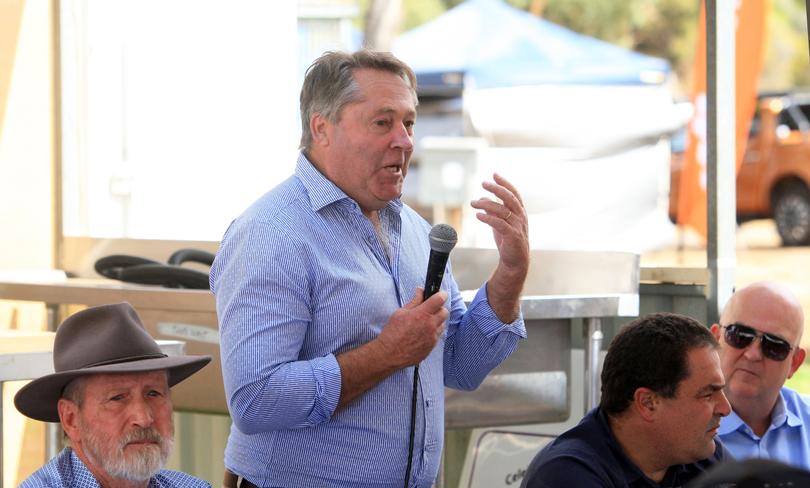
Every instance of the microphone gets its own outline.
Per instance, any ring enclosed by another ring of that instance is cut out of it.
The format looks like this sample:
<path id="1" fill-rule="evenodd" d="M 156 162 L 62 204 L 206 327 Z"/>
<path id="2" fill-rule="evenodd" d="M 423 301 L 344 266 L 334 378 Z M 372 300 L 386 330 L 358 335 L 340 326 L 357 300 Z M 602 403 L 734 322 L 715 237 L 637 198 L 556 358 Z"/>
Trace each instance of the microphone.
<path id="1" fill-rule="evenodd" d="M 426 300 L 439 291 L 450 252 L 457 242 L 457 233 L 452 227 L 446 224 L 437 224 L 432 227 L 429 236 L 429 240 L 431 249 L 424 289 L 423 299 Z M 409 488 L 410 484 L 411 470 L 414 451 L 415 427 L 416 410 L 419 378 L 419 364 L 415 364 L 414 368 L 411 399 L 411 411 L 408 452 L 404 488 Z"/>
<path id="2" fill-rule="evenodd" d="M 439 290 L 442 282 L 449 254 L 457 242 L 457 233 L 452 227 L 446 224 L 438 224 L 433 226 L 429 234 L 430 245 L 431 249 L 427 271 L 424 290 L 424 300 L 426 300 Z"/>

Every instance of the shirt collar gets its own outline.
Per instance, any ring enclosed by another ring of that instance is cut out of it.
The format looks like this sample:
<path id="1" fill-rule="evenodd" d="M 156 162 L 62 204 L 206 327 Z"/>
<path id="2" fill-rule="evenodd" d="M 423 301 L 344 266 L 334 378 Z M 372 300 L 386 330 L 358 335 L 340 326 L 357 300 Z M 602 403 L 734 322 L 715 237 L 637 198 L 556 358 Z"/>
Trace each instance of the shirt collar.
<path id="1" fill-rule="evenodd" d="M 606 414 L 602 411 L 601 407 L 597 407 L 598 412 L 596 416 L 599 424 L 603 429 L 609 441 L 610 446 L 621 465 L 625 478 L 629 482 L 633 482 L 646 476 L 626 455 L 617 440 L 613 434 Z"/>
<path id="2" fill-rule="evenodd" d="M 771 429 L 778 428 L 786 422 L 791 427 L 799 426 L 803 425 L 801 418 L 788 408 L 784 398 L 782 390 L 780 390 L 778 397 L 771 416 Z"/>
<path id="3" fill-rule="evenodd" d="M 720 425 L 718 429 L 717 435 L 724 435 L 735 431 L 741 428 L 741 426 L 745 425 L 741 418 L 732 410 L 727 416 L 721 419 Z"/>
<path id="4" fill-rule="evenodd" d="M 794 412 L 787 408 L 787 406 L 781 389 L 771 412 L 771 422 L 768 430 L 776 429 L 782 426 L 785 422 L 792 427 L 804 425 L 802 421 Z M 718 430 L 718 435 L 724 435 L 741 429 L 746 425 L 742 419 L 732 410 L 729 415 L 721 420 L 720 428 Z"/>
<path id="5" fill-rule="evenodd" d="M 308 159 L 302 150 L 299 154 L 296 167 L 295 174 L 307 191 L 313 211 L 317 212 L 327 206 L 340 201 L 345 201 L 347 205 L 360 212 L 360 207 L 356 202 L 331 181 L 322 174 Z M 388 202 L 385 208 L 398 215 L 403 207 L 402 201 L 398 198 Z"/>
<path id="6" fill-rule="evenodd" d="M 304 153 L 300 151 L 296 167 L 295 174 L 304 186 L 308 193 L 312 209 L 317 212 L 324 207 L 341 200 L 346 199 L 351 200 L 344 192 L 328 179 L 309 161 Z"/>
<path id="7" fill-rule="evenodd" d="M 66 447 L 65 449 L 70 459 L 70 468 L 72 472 L 71 483 L 73 485 L 84 486 L 90 488 L 101 487 L 101 485 L 92 473 L 71 447 Z"/>
<path id="8" fill-rule="evenodd" d="M 669 466 L 662 480 L 663 485 L 654 482 L 647 477 L 638 466 L 633 463 L 627 456 L 614 436 L 610 427 L 606 414 L 602 411 L 600 407 L 597 407 L 598 411 L 597 418 L 599 423 L 605 431 L 613 450 L 615 450 L 615 454 L 620 462 L 626 480 L 630 486 L 639 480 L 644 480 L 643 484 L 651 484 L 657 486 L 669 486 L 674 476 L 678 476 L 687 469 L 685 465 L 675 465 Z"/>

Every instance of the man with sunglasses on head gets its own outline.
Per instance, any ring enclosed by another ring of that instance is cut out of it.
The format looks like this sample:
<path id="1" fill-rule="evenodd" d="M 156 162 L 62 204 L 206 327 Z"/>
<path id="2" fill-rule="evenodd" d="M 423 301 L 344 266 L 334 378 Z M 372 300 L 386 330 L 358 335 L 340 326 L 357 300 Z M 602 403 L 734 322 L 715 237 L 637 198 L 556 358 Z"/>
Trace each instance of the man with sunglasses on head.
<path id="1" fill-rule="evenodd" d="M 760 457 L 774 459 L 810 470 L 810 402 L 794 391 L 783 386 L 784 382 L 794 374 L 804 361 L 806 351 L 800 347 L 804 320 L 802 308 L 797 298 L 784 286 L 770 282 L 758 282 L 741 289 L 732 296 L 721 315 L 720 324 L 714 324 L 711 329 L 721 345 L 720 354 L 722 367 L 726 382 L 725 391 L 734 411 L 722 420 L 718 435 L 724 444 L 737 459 Z"/>

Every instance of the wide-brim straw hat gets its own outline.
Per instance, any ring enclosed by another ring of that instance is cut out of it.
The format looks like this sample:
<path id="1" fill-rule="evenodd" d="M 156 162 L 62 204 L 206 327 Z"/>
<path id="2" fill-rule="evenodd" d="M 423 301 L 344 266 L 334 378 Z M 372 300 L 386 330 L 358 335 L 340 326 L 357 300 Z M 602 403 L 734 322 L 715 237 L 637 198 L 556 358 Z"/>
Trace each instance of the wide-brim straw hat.
<path id="1" fill-rule="evenodd" d="M 14 398 L 15 407 L 25 415 L 34 419 L 50 422 L 59 422 L 57 403 L 68 383 L 78 377 L 95 374 L 133 373 L 166 370 L 170 387 L 186 379 L 211 361 L 211 356 L 168 356 L 163 354 L 155 340 L 149 335 L 136 312 L 128 302 L 87 308 L 70 316 L 60 325 L 55 336 L 53 350 L 54 373 L 35 379 L 21 389 Z"/>

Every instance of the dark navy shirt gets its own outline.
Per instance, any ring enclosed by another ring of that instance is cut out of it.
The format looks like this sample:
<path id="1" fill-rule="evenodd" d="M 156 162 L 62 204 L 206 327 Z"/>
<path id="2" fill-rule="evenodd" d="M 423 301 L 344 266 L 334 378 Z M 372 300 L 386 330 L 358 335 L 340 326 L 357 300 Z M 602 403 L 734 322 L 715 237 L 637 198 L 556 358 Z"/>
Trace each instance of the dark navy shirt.
<path id="1" fill-rule="evenodd" d="M 529 466 L 521 488 L 586 488 L 607 487 L 636 488 L 681 487 L 701 474 L 716 463 L 731 457 L 719 441 L 715 438 L 716 450 L 711 458 L 690 464 L 671 466 L 660 484 L 646 477 L 642 471 L 627 458 L 610 430 L 606 416 L 597 407 L 585 416 L 579 424 L 561 435 L 537 454 Z"/>

